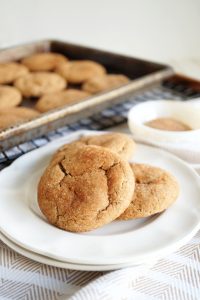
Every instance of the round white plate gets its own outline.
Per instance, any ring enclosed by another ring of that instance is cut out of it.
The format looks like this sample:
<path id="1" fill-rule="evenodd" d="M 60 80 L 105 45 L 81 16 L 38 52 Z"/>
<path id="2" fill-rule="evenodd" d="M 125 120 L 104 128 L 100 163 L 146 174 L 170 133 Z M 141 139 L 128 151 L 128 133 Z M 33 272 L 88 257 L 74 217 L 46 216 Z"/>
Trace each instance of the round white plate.
<path id="1" fill-rule="evenodd" d="M 1 240 L 9 247 L 13 250 L 22 255 L 37 262 L 44 264 L 50 265 L 56 267 L 67 269 L 77 270 L 82 271 L 108 271 L 115 270 L 123 268 L 132 267 L 136 265 L 134 264 L 132 265 L 131 263 L 125 264 L 121 264 L 101 265 L 94 265 L 80 264 L 76 264 L 55 260 L 41 255 L 30 251 L 26 249 L 21 247 L 13 242 L 0 232 L 0 240 Z M 153 265 L 153 261 L 151 264 L 149 261 L 147 265 Z"/>
<path id="2" fill-rule="evenodd" d="M 138 145 L 134 160 L 138 162 L 149 163 L 153 165 L 162 167 L 170 172 L 178 179 L 181 191 L 179 199 L 167 210 L 163 213 L 148 219 L 124 221 L 116 221 L 101 228 L 84 234 L 72 233 L 61 230 L 49 224 L 42 215 L 37 205 L 37 185 L 40 177 L 48 163 L 53 152 L 63 144 L 72 140 L 79 138 L 81 134 L 92 134 L 87 131 L 81 131 L 64 138 L 55 141 L 42 148 L 33 151 L 16 160 L 11 166 L 3 170 L 0 174 L 0 231 L 15 243 L 31 251 L 51 258 L 69 263 L 98 265 L 132 263 L 139 264 L 151 259 L 162 256 L 174 250 L 182 245 L 196 233 L 200 226 L 200 203 L 199 199 L 200 191 L 200 183 L 198 175 L 189 166 L 179 159 L 172 155 L 164 151 L 151 147 L 142 145 Z"/>

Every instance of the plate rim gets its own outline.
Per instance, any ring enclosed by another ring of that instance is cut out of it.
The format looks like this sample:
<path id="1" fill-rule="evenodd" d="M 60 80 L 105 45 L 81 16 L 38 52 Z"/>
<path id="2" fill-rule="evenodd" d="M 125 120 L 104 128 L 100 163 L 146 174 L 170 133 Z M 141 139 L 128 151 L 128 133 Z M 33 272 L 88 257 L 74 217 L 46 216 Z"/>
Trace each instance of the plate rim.
<path id="1" fill-rule="evenodd" d="M 16 244 L 2 233 L 0 231 L 0 240 L 7 246 L 12 250 L 25 257 L 34 261 L 38 263 L 44 264 L 55 267 L 80 271 L 107 271 L 118 270 L 123 268 L 134 267 L 138 267 L 138 265 L 129 263 L 122 264 L 118 264 L 114 265 L 115 264 L 105 265 L 95 265 L 79 264 L 67 262 L 64 262 L 50 258 L 45 256 L 28 250 Z M 144 263 L 147 265 L 151 265 L 154 263 L 150 264 Z"/>

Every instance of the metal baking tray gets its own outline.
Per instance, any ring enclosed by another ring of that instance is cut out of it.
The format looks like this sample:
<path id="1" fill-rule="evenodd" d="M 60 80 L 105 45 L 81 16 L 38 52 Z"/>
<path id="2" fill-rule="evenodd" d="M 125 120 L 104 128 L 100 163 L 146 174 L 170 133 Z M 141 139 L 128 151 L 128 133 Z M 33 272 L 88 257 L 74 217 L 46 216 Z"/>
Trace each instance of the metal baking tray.
<path id="1" fill-rule="evenodd" d="M 98 62 L 104 65 L 109 73 L 120 73 L 128 76 L 131 80 L 128 84 L 105 92 L 94 95 L 78 103 L 72 105 L 68 105 L 42 114 L 38 117 L 30 121 L 24 122 L 15 126 L 11 127 L 0 132 L 0 151 L 7 149 L 56 129 L 65 125 L 70 124 L 100 111 L 105 108 L 125 100 L 139 91 L 150 87 L 157 84 L 174 73 L 172 68 L 169 66 L 142 60 L 127 56 L 110 52 L 64 42 L 55 40 L 42 40 L 6 49 L 0 51 L 0 62 L 17 61 L 28 55 L 39 52 L 47 52 L 49 51 L 61 53 L 72 59 L 90 59 Z M 24 105 L 27 105 L 34 104 L 33 100 L 29 99 L 24 101 Z"/>

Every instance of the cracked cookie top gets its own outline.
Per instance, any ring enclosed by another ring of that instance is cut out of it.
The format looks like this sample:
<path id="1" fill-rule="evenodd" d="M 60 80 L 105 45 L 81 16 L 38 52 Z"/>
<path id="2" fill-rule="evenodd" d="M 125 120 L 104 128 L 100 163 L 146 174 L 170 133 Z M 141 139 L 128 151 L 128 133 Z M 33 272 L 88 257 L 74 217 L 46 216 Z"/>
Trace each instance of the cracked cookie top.
<path id="1" fill-rule="evenodd" d="M 124 212 L 118 219 L 123 220 L 127 220 L 136 218 L 147 217 L 163 211 L 169 207 L 177 198 L 179 194 L 179 186 L 174 176 L 166 171 L 159 168 L 148 165 L 142 164 L 136 164 L 134 163 L 130 165 L 135 176 L 135 190 L 132 201 L 129 206 Z"/>
<path id="2" fill-rule="evenodd" d="M 136 145 L 132 138 L 125 134 L 117 133 L 105 133 L 107 134 L 98 135 L 94 135 L 83 137 L 77 141 L 86 145 L 94 145 L 104 147 L 109 149 L 119 154 L 122 158 L 127 160 L 131 158 L 131 157 L 135 151 Z M 67 148 L 68 146 L 69 145 L 65 145 L 58 150 L 59 151 L 64 151 L 66 146 Z"/>
<path id="3" fill-rule="evenodd" d="M 47 218 L 49 222 L 62 229 L 75 232 L 83 232 L 92 230 L 110 222 L 119 217 L 122 213 L 129 205 L 133 196 L 135 182 L 133 173 L 128 163 L 120 158 L 120 156 L 102 147 L 88 145 L 84 145 L 80 143 L 71 144 L 63 151 L 58 153 L 55 159 L 53 159 L 41 178 L 38 187 L 38 202 L 41 210 Z"/>

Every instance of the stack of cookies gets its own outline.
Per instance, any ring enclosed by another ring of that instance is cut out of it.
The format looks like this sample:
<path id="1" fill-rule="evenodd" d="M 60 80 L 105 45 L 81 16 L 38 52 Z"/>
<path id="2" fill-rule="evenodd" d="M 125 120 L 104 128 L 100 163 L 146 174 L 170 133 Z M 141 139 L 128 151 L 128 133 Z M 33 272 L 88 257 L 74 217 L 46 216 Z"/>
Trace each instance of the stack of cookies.
<path id="1" fill-rule="evenodd" d="M 179 193 L 179 187 L 175 178 L 167 172 L 159 168 L 143 164 L 133 163 L 127 161 L 133 156 L 136 149 L 136 144 L 129 136 L 118 133 L 108 133 L 108 134 L 88 136 L 66 145 L 62 146 L 53 156 L 50 163 L 41 178 L 38 187 L 38 199 L 39 207 L 50 223 L 64 230 L 75 232 L 85 232 L 98 228 L 115 220 L 128 220 L 138 218 L 147 217 L 163 211 L 169 207 L 177 198 Z"/>
<path id="2" fill-rule="evenodd" d="M 73 104 L 89 97 L 94 94 L 126 84 L 129 80 L 126 76 L 118 74 L 108 74 L 104 66 L 96 62 L 89 60 L 77 60 L 71 61 L 65 56 L 58 53 L 47 52 L 45 53 L 37 53 L 23 59 L 19 62 L 0 63 L 0 114 L 4 116 L 0 122 L 0 130 L 32 118 L 36 117 L 39 113 L 43 113 L 56 108 Z M 25 108 L 22 111 L 20 106 L 26 104 L 25 99 L 32 98 L 34 103 L 34 109 Z M 11 107 L 11 113 L 7 113 Z"/>

